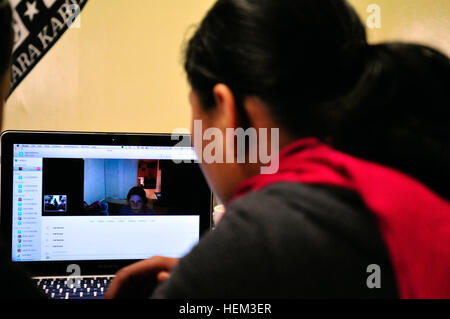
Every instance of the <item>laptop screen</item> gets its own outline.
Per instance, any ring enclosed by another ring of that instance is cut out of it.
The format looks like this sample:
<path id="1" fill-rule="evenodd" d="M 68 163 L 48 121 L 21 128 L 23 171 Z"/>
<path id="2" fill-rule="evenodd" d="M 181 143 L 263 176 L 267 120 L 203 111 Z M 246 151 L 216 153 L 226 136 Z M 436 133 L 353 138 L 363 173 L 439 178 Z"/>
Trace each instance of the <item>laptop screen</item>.
<path id="1" fill-rule="evenodd" d="M 14 144 L 13 166 L 12 217 L 12 260 L 18 262 L 83 260 L 123 260 L 142 259 L 157 255 L 172 257 L 182 257 L 198 242 L 200 235 L 200 216 L 197 193 L 206 186 L 195 160 L 195 155 L 192 147 L 150 146 Z"/>

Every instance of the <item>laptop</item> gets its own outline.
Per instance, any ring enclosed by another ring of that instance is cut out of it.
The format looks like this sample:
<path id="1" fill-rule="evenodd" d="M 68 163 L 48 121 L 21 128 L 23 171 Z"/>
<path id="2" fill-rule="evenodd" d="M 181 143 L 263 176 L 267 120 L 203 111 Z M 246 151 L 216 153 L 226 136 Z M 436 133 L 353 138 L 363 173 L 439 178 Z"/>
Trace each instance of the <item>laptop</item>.
<path id="1" fill-rule="evenodd" d="M 115 274 L 121 268 L 134 262 L 154 256 L 181 257 L 187 253 L 211 227 L 212 194 L 198 166 L 189 135 L 147 134 L 85 133 L 8 131 L 1 135 L 1 229 L 4 241 L 9 248 L 11 262 L 25 267 L 38 285 L 50 298 L 59 299 L 90 298 L 102 298 Z"/>

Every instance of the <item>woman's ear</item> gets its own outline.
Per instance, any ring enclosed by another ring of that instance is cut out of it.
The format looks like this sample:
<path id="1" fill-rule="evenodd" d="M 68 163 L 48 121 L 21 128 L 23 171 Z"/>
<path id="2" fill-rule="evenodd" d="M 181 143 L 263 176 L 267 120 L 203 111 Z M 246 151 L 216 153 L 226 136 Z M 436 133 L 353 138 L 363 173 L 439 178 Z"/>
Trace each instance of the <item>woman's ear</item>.
<path id="1" fill-rule="evenodd" d="M 238 111 L 236 102 L 235 97 L 231 90 L 227 85 L 223 84 L 217 84 L 213 89 L 213 94 L 215 99 L 216 105 L 216 127 L 224 131 L 227 128 L 237 128 L 239 124 L 238 121 Z"/>

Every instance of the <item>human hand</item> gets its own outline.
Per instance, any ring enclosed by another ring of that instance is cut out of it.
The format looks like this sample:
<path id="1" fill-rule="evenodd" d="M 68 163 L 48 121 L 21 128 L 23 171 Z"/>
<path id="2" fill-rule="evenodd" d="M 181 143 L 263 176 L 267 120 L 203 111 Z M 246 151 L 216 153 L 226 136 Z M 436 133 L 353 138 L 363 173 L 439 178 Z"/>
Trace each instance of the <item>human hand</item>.
<path id="1" fill-rule="evenodd" d="M 105 298 L 109 299 L 126 298 L 148 298 L 157 284 L 167 280 L 170 276 L 170 272 L 174 266 L 178 263 L 179 259 L 166 257 L 156 256 L 130 265 L 119 270 L 110 285 L 106 293 Z"/>

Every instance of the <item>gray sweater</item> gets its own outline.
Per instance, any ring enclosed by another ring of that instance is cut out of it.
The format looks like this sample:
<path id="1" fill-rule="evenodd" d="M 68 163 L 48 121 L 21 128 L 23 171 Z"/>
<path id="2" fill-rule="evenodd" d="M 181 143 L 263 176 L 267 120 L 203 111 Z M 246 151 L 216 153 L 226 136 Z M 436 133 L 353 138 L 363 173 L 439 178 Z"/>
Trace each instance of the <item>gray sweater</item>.
<path id="1" fill-rule="evenodd" d="M 173 271 L 170 279 L 157 287 L 151 298 L 209 298 L 348 298 L 397 298 L 397 289 L 388 253 L 377 226 L 373 213 L 368 210 L 355 193 L 339 188 L 288 183 L 280 183 L 250 194 L 233 202 L 228 208 L 225 217 L 215 230 L 203 236 L 199 243 L 180 262 Z M 372 263 L 381 267 L 381 288 L 369 288 L 366 281 L 371 274 L 367 269 Z"/>

